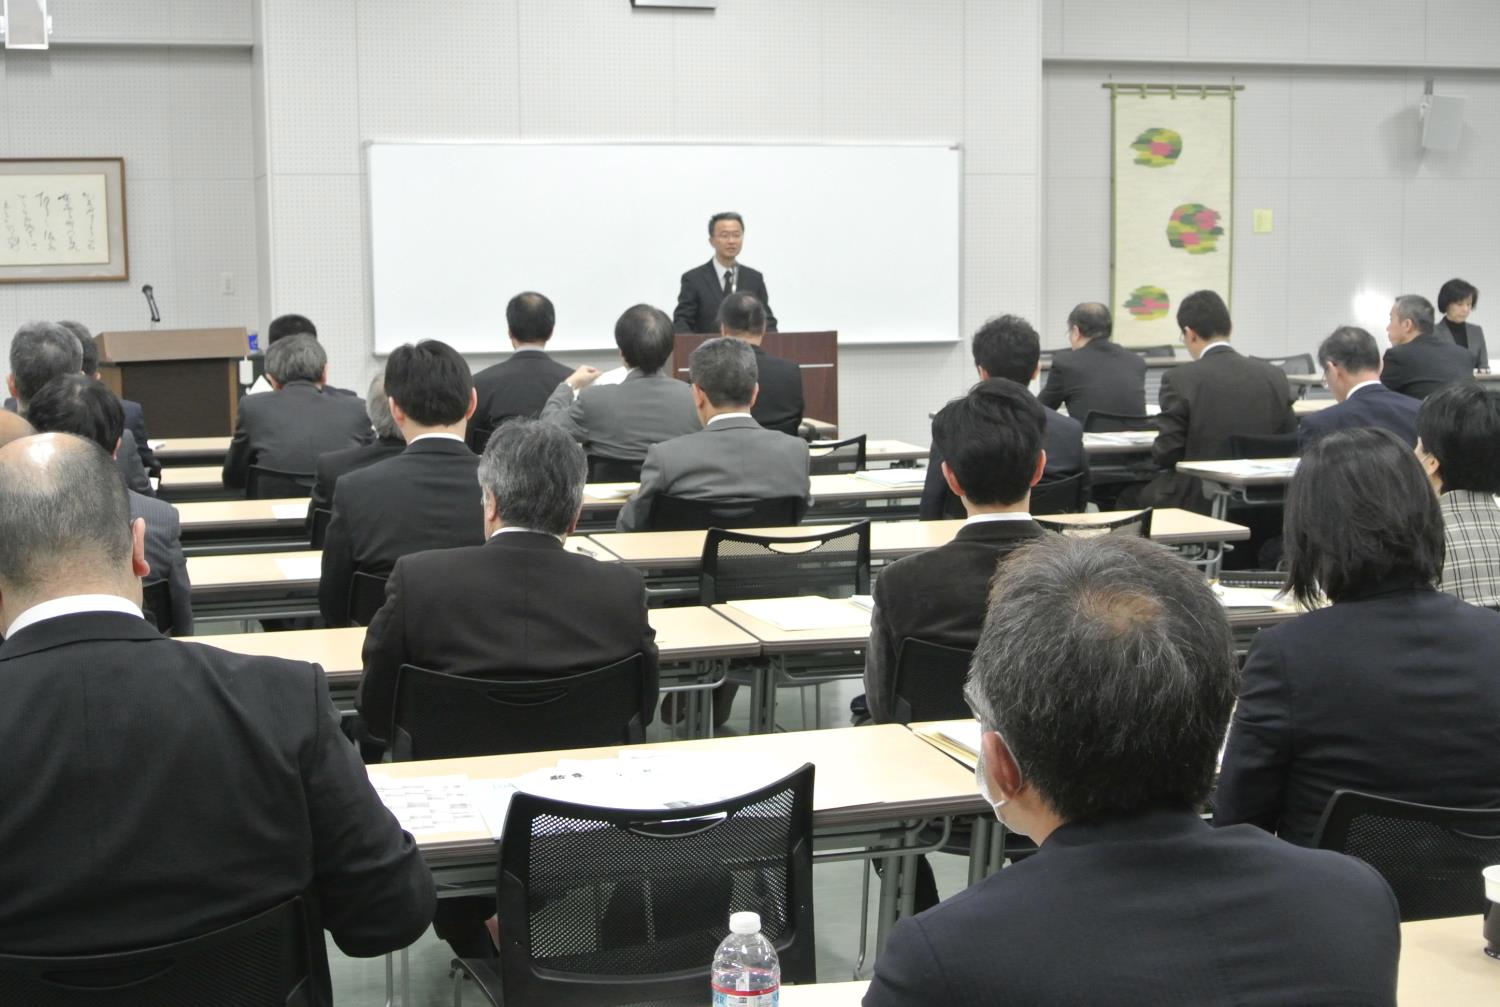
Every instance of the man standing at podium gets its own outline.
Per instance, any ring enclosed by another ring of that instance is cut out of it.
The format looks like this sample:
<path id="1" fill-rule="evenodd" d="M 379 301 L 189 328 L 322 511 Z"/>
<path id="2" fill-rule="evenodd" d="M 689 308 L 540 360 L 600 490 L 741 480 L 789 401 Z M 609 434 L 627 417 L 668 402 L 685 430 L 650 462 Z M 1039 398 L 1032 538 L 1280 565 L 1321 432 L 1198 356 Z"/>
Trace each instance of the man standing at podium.
<path id="1" fill-rule="evenodd" d="M 719 212 L 709 218 L 709 242 L 715 251 L 712 260 L 682 274 L 678 303 L 673 316 L 674 329 L 678 332 L 706 333 L 718 331 L 718 313 L 720 305 L 727 295 L 737 292 L 752 294 L 766 308 L 767 331 L 777 331 L 777 320 L 770 308 L 762 273 L 738 263 L 744 235 L 744 221 L 738 212 Z"/>

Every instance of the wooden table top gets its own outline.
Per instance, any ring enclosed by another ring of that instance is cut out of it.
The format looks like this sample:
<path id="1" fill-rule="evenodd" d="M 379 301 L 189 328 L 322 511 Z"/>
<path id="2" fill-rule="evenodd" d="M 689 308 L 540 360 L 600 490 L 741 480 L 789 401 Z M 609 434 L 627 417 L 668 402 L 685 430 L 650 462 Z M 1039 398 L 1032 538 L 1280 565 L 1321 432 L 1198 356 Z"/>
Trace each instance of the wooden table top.
<path id="1" fill-rule="evenodd" d="M 849 618 L 848 624 L 807 629 L 788 630 L 740 609 L 732 603 L 713 605 L 713 610 L 743 629 L 762 643 L 764 653 L 771 655 L 791 654 L 843 649 L 861 649 L 869 642 L 871 611 L 847 599 L 834 602 Z M 768 599 L 772 601 L 786 600 L 794 604 L 805 599 Z"/>
<path id="2" fill-rule="evenodd" d="M 183 529 L 206 530 L 215 528 L 298 527 L 305 525 L 308 503 L 307 498 L 277 498 L 273 499 L 201 501 L 175 503 Z"/>
<path id="3" fill-rule="evenodd" d="M 204 437 L 167 438 L 150 441 L 150 445 L 159 461 L 168 462 L 187 456 L 226 455 L 231 440 L 229 436 Z"/>
<path id="4" fill-rule="evenodd" d="M 861 478 L 857 473 L 810 476 L 810 488 L 814 502 L 868 501 L 918 498 L 921 494 L 921 482 L 905 483 L 894 486 L 870 479 Z M 639 484 L 632 482 L 592 483 L 585 486 L 583 507 L 596 510 L 618 508 L 635 492 Z"/>
<path id="5" fill-rule="evenodd" d="M 207 466 L 182 466 L 164 465 L 160 479 L 160 488 L 164 490 L 178 490 L 222 488 L 222 467 L 217 465 Z"/>

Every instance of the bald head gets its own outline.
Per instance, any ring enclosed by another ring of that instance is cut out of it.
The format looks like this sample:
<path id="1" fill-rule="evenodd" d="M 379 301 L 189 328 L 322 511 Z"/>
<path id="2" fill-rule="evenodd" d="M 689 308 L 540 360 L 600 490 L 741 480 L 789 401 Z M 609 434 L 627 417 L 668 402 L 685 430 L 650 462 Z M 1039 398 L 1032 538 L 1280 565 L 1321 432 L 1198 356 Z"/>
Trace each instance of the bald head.
<path id="1" fill-rule="evenodd" d="M 18 415 L 7 410 L 0 410 L 0 448 L 17 439 L 31 435 L 34 431 L 27 420 Z"/>
<path id="2" fill-rule="evenodd" d="M 0 619 L 6 627 L 27 608 L 51 598 L 80 593 L 112 593 L 140 603 L 140 530 L 132 527 L 129 497 L 114 461 L 98 445 L 69 434 L 52 433 L 23 437 L 0 448 Z"/>

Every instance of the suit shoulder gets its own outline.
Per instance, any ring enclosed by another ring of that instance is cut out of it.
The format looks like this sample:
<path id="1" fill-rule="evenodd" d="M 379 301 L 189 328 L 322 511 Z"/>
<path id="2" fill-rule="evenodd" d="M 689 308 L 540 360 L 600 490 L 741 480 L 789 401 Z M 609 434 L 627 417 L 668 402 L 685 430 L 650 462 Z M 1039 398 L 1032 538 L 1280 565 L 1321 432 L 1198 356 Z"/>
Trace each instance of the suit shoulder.
<path id="1" fill-rule="evenodd" d="M 245 675 L 259 687 L 292 690 L 311 687 L 316 683 L 321 673 L 317 665 L 307 662 L 268 656 L 238 654 L 205 644 L 169 640 L 164 642 L 180 651 L 186 658 L 219 674 L 232 676 Z"/>
<path id="2" fill-rule="evenodd" d="M 1061 431 L 1070 436 L 1082 437 L 1083 429 L 1081 422 L 1071 417 L 1064 415 L 1049 407 L 1044 407 L 1046 414 L 1046 425 Z"/>

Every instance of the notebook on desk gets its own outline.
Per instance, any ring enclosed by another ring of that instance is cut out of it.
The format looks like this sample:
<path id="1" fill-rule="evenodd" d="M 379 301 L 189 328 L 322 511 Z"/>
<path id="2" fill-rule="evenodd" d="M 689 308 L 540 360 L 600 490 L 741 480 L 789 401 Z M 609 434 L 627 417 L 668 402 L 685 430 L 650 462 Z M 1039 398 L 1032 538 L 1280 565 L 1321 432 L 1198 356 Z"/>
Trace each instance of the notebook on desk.
<path id="1" fill-rule="evenodd" d="M 957 761 L 971 769 L 977 765 L 981 731 L 979 723 L 973 719 L 959 719 L 912 726 L 912 730 L 920 737 Z"/>

